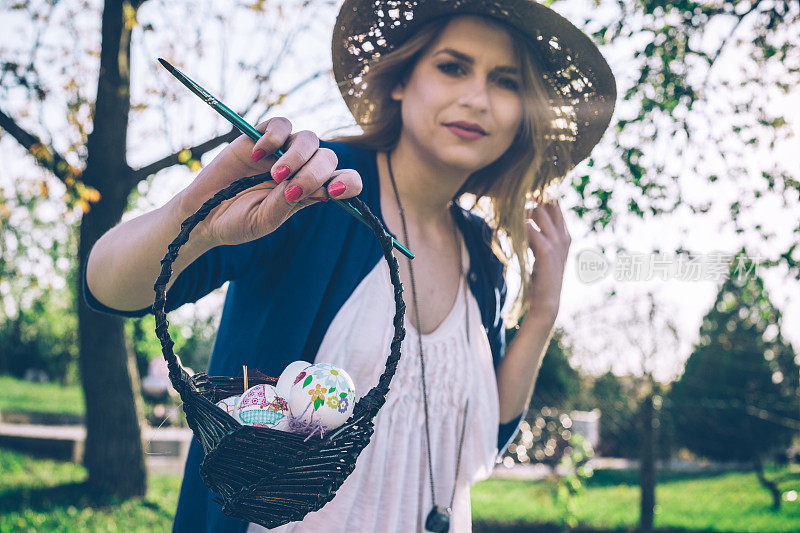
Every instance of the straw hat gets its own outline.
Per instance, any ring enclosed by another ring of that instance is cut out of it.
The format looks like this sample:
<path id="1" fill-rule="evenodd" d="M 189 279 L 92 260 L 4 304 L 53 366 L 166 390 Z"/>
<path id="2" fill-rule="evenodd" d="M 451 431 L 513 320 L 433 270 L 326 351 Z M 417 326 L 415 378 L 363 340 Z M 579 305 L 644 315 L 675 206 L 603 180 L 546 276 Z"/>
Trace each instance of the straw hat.
<path id="1" fill-rule="evenodd" d="M 545 164 L 555 165 L 562 175 L 588 156 L 609 125 L 616 99 L 615 79 L 607 63 L 591 39 L 566 19 L 551 9 L 533 0 L 344 0 L 337 17 L 332 37 L 332 62 L 335 79 L 347 105 L 359 125 L 367 118 L 359 115 L 356 106 L 363 93 L 365 68 L 373 60 L 392 51 L 425 22 L 442 16 L 468 14 L 488 16 L 510 25 L 527 36 L 539 59 L 555 114 L 556 139 L 568 141 L 568 150 L 572 159 L 572 167 L 559 162 L 556 149 L 549 152 Z"/>

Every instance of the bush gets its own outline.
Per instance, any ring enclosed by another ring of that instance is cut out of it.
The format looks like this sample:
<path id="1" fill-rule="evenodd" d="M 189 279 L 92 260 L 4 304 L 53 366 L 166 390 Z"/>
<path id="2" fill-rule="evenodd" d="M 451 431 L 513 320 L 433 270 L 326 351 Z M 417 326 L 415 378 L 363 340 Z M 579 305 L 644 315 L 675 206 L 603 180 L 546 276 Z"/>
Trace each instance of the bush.
<path id="1" fill-rule="evenodd" d="M 52 380 L 66 384 L 70 384 L 76 381 L 76 364 L 78 352 L 77 317 L 68 290 L 58 291 L 51 290 L 43 292 L 27 309 L 21 309 L 14 318 L 7 317 L 0 327 L 0 374 L 8 374 L 22 378 L 31 369 L 42 371 Z"/>

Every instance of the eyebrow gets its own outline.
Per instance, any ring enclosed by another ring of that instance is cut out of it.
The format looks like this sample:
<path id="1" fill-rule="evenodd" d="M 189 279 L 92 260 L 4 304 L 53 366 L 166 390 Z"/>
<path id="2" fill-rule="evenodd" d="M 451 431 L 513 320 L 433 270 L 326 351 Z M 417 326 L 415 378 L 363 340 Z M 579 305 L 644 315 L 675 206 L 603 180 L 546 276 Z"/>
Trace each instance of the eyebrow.
<path id="1" fill-rule="evenodd" d="M 434 53 L 432 57 L 442 53 L 448 53 L 457 58 L 471 65 L 474 63 L 474 58 L 464 53 L 458 51 L 451 48 L 445 48 Z M 507 66 L 499 66 L 494 68 L 493 70 L 501 73 L 518 74 L 519 70 L 515 67 L 505 65 Z"/>

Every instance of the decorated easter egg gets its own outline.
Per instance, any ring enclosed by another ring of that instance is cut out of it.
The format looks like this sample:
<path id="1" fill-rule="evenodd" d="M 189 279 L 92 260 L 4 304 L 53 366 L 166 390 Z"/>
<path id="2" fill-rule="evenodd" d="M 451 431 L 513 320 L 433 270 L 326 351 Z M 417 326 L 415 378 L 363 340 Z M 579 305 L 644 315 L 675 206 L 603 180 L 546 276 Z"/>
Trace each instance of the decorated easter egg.
<path id="1" fill-rule="evenodd" d="M 241 396 L 242 395 L 236 395 L 223 399 L 215 404 L 230 415 L 234 417 L 234 412 Z"/>
<path id="2" fill-rule="evenodd" d="M 320 424 L 329 429 L 334 429 L 342 425 L 352 415 L 355 398 L 355 386 L 349 375 L 342 369 L 335 365 L 327 363 L 318 363 L 309 366 L 299 373 L 290 391 L 288 402 L 291 415 L 310 424 Z"/>
<path id="3" fill-rule="evenodd" d="M 295 361 L 288 365 L 281 374 L 275 387 L 278 395 L 283 398 L 288 398 L 290 390 L 298 374 L 305 368 L 312 364 L 306 361 L 298 360 L 300 361 Z"/>
<path id="4" fill-rule="evenodd" d="M 248 389 L 242 395 L 236 406 L 234 417 L 243 424 L 255 426 L 274 428 L 288 415 L 286 401 L 278 396 L 273 386 L 266 384 L 258 384 Z"/>

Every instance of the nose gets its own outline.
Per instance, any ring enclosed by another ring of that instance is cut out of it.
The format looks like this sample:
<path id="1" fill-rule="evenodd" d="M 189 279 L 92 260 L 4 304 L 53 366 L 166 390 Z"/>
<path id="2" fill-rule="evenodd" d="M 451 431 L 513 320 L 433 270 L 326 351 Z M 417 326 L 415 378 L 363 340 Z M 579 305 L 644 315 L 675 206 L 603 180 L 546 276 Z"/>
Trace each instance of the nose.
<path id="1" fill-rule="evenodd" d="M 484 112 L 488 110 L 489 106 L 489 97 L 487 84 L 486 80 L 475 77 L 466 84 L 464 88 L 464 92 L 459 99 L 459 104 L 466 107 L 471 107 L 480 112 Z"/>

